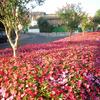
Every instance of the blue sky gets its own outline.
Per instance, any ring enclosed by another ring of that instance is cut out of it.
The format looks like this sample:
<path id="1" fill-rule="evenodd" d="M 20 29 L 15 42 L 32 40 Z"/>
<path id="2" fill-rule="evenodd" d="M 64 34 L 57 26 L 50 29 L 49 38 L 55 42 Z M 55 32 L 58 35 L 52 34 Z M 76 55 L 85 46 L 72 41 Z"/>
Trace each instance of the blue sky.
<path id="1" fill-rule="evenodd" d="M 100 0 L 46 0 L 44 4 L 42 6 L 38 6 L 32 11 L 43 11 L 47 13 L 55 13 L 59 8 L 63 8 L 61 7 L 63 6 L 67 3 L 65 2 L 70 3 L 77 3 L 75 4 L 80 3 L 81 3 L 81 5 L 83 9 L 83 11 L 87 11 L 85 12 L 89 13 L 89 15 L 93 16 L 98 9 L 100 9 Z"/>

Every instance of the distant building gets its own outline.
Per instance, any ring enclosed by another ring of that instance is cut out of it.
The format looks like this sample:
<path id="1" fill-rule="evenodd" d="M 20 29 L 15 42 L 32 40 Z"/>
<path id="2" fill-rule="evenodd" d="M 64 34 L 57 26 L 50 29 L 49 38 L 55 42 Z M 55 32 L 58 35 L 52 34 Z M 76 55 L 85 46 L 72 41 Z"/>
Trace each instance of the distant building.
<path id="1" fill-rule="evenodd" d="M 31 24 L 37 23 L 35 22 L 39 19 L 37 18 L 43 17 L 48 20 L 49 24 L 53 25 L 54 26 L 62 25 L 63 23 L 63 21 L 57 16 L 59 15 L 53 14 L 47 14 L 44 12 L 35 12 L 31 13 Z"/>
<path id="2" fill-rule="evenodd" d="M 56 26 L 64 24 L 63 23 L 63 21 L 57 16 L 59 15 L 53 14 L 48 14 L 45 16 L 43 17 L 46 18 L 48 20 L 49 24 Z"/>
<path id="3" fill-rule="evenodd" d="M 44 12 L 33 12 L 30 14 L 32 19 L 35 20 L 36 20 L 40 17 L 45 16 L 47 14 Z"/>

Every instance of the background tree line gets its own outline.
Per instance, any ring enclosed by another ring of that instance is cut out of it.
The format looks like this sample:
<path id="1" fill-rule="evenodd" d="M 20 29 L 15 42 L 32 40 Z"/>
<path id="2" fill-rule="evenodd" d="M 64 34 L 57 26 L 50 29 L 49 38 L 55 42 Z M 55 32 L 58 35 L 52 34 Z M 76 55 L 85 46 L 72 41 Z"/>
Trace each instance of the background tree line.
<path id="1" fill-rule="evenodd" d="M 66 31 L 71 33 L 68 35 L 73 35 L 71 34 L 77 30 L 79 30 L 83 32 L 84 33 L 86 31 L 96 31 L 98 30 L 98 26 L 100 23 L 100 10 L 97 10 L 94 16 L 95 17 L 91 17 L 85 12 L 83 12 L 80 4 L 66 4 L 66 6 L 58 10 L 58 12 L 56 13 L 63 22 L 63 24 L 59 26 L 59 25 L 57 26 L 51 25 L 45 17 L 40 17 L 38 20 L 38 25 L 41 33 L 42 32 L 54 32 L 55 28 L 58 29 L 58 28 L 63 27 L 64 31 L 62 30 L 61 30 L 62 32 Z"/>

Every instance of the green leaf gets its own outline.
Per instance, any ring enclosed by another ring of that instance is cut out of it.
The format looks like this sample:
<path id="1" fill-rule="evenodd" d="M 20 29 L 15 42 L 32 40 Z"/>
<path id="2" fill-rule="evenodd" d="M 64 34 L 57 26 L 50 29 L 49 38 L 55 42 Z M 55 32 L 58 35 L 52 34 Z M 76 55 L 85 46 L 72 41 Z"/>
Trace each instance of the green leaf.
<path id="1" fill-rule="evenodd" d="M 28 100 L 28 96 L 24 96 L 22 100 Z"/>
<path id="2" fill-rule="evenodd" d="M 62 99 L 63 100 L 62 97 L 63 99 L 63 94 L 62 94 L 59 96 L 60 100 Z"/>
<path id="3" fill-rule="evenodd" d="M 18 67 L 17 66 L 13 66 L 13 70 L 17 70 Z"/>

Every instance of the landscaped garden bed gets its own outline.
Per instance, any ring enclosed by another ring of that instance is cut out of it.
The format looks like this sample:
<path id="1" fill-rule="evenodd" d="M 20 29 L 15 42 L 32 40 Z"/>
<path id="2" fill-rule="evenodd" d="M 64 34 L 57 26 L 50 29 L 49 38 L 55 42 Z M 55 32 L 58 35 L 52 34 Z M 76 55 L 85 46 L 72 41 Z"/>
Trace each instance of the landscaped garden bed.
<path id="1" fill-rule="evenodd" d="M 18 57 L 14 58 L 12 56 L 12 49 L 8 48 L 4 50 L 0 50 L 0 99 L 3 100 L 100 100 L 100 32 L 96 32 L 92 33 L 93 32 L 89 33 L 72 35 L 71 39 L 71 41 L 69 37 L 59 40 L 46 44 L 31 44 L 24 46 L 18 48 Z"/>

